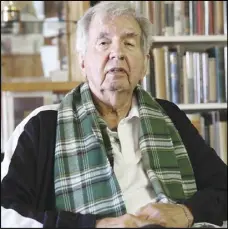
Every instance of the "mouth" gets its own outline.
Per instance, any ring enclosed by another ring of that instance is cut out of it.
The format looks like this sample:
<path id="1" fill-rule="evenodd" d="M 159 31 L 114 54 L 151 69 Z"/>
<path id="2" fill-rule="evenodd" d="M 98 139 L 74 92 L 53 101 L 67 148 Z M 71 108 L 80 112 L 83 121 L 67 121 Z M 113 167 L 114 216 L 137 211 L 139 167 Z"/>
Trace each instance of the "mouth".
<path id="1" fill-rule="evenodd" d="M 128 74 L 126 70 L 123 68 L 116 67 L 109 69 L 106 73 L 106 74 L 109 73 L 123 73 Z"/>

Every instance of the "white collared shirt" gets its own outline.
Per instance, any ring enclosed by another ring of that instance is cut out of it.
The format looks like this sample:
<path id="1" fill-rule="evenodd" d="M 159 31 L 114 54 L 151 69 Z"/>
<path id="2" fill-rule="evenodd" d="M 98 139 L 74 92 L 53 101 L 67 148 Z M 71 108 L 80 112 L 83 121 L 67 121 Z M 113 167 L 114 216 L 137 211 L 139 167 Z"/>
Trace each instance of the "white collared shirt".
<path id="1" fill-rule="evenodd" d="M 145 205 L 150 202 L 152 202 L 155 197 L 155 194 L 150 181 L 149 180 L 143 169 L 141 159 L 141 153 L 139 147 L 139 130 L 140 124 L 138 107 L 136 99 L 133 96 L 132 103 L 132 107 L 127 117 L 121 120 L 117 128 L 117 132 L 112 131 L 108 128 L 108 132 L 112 146 L 114 155 L 114 171 L 123 194 L 124 199 L 126 207 L 128 213 L 134 214 L 139 208 Z"/>

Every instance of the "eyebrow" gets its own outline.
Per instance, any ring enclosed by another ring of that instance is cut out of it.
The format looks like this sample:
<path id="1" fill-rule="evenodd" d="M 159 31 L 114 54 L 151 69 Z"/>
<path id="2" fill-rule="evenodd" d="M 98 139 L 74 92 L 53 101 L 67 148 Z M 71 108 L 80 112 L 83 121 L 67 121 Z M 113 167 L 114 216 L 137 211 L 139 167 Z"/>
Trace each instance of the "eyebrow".
<path id="1" fill-rule="evenodd" d="M 139 36 L 139 34 L 135 32 L 123 32 L 123 34 L 121 36 L 125 38 L 126 36 L 126 38 L 130 38 Z M 107 32 L 102 32 L 98 35 L 97 40 L 104 38 L 110 37 L 110 34 Z"/>
<path id="2" fill-rule="evenodd" d="M 105 32 L 102 32 L 98 35 L 97 40 L 99 40 L 100 39 L 109 37 L 109 33 Z"/>
<path id="3" fill-rule="evenodd" d="M 123 38 L 124 37 L 130 38 L 128 37 L 132 38 L 130 37 L 135 37 L 139 36 L 139 34 L 135 32 L 124 32 L 123 34 Z"/>

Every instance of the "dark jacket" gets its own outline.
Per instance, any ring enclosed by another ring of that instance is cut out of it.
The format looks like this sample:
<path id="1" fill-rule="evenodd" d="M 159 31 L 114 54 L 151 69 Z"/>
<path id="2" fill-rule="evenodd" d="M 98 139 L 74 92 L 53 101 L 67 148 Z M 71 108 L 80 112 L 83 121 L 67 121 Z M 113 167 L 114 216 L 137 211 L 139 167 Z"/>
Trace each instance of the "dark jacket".
<path id="1" fill-rule="evenodd" d="M 2 166 L 3 176 L 1 188 L 1 199 L 2 213 L 2 226 L 6 221 L 17 227 L 19 223 L 28 227 L 35 225 L 35 227 L 95 227 L 96 215 L 88 214 L 83 215 L 79 213 L 74 213 L 56 210 L 55 205 L 54 180 L 53 172 L 56 128 L 57 114 L 56 108 L 46 108 L 35 111 L 26 123 L 17 128 L 14 134 L 14 144 L 16 138 L 16 147 L 12 147 L 12 158 L 10 152 L 6 154 Z M 168 101 L 157 99 L 159 103 L 164 109 L 173 122 L 177 129 L 187 150 L 194 172 L 198 191 L 189 200 L 184 200 L 181 202 L 189 207 L 194 217 L 194 222 L 208 222 L 222 226 L 223 221 L 227 220 L 227 166 L 220 158 L 213 149 L 208 146 L 183 112 L 174 104 Z M 19 217 L 17 221 L 16 216 Z"/>

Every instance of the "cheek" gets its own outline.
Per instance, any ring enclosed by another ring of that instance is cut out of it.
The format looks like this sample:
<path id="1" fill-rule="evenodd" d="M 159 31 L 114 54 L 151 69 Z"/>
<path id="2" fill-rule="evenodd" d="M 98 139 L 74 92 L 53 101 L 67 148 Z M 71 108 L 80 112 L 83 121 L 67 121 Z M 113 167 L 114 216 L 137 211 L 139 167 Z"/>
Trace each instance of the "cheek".
<path id="1" fill-rule="evenodd" d="M 133 79 L 131 80 L 136 79 L 137 81 L 140 77 L 141 79 L 141 77 L 144 72 L 144 63 L 141 61 L 137 61 L 137 60 L 133 62 L 131 62 L 131 74 Z"/>
<path id="2" fill-rule="evenodd" d="M 86 73 L 88 78 L 93 78 L 99 80 L 99 78 L 102 78 L 102 74 L 103 70 L 102 72 L 103 61 L 98 57 L 94 58 L 96 57 L 92 57 L 88 58 L 85 64 Z"/>

